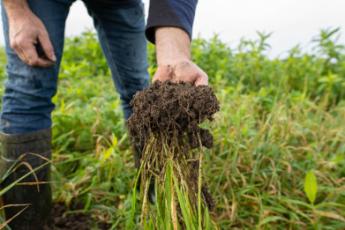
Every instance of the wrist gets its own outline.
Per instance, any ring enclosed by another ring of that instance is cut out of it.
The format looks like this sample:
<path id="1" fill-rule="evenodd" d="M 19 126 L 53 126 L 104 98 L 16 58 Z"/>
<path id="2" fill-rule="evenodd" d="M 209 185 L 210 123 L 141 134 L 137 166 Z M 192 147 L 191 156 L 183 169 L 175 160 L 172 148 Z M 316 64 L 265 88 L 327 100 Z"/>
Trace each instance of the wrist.
<path id="1" fill-rule="evenodd" d="M 16 21 L 26 17 L 31 11 L 28 5 L 26 0 L 3 0 L 3 4 L 7 14 L 8 19 L 10 23 L 14 21 Z"/>
<path id="2" fill-rule="evenodd" d="M 191 60 L 190 43 L 190 39 L 187 33 L 183 30 L 179 28 L 169 27 L 164 27 L 156 29 L 156 46 L 157 62 L 158 66 L 164 66 L 168 65 L 172 66 L 182 62 L 188 62 Z"/>

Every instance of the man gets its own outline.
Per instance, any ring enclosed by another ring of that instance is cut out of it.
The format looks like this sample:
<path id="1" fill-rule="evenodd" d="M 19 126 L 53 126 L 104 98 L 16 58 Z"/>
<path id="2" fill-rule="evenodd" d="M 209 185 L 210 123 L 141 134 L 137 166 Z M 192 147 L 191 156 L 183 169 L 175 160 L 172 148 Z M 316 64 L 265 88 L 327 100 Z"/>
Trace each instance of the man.
<path id="1" fill-rule="evenodd" d="M 2 184 L 2 188 L 7 186 L 29 172 L 28 165 L 37 171 L 24 179 L 21 184 L 15 186 L 2 197 L 4 205 L 17 204 L 25 204 L 29 205 L 22 213 L 10 222 L 11 229 L 50 229 L 49 222 L 51 203 L 51 191 L 49 183 L 49 160 L 51 156 L 51 115 L 54 105 L 51 100 L 56 93 L 59 68 L 63 51 L 63 47 L 65 23 L 70 7 L 74 0 L 2 0 L 2 16 L 6 46 L 8 78 L 6 82 L 2 105 L 2 112 L 0 118 L 0 137 L 2 146 L 0 171 L 6 171 L 15 163 L 19 163 L 14 173 L 10 174 Z M 145 30 L 143 3 L 138 0 L 83 0 L 94 22 L 102 49 L 109 65 L 116 88 L 120 95 L 126 120 L 131 115 L 131 109 L 129 103 L 134 93 L 145 88 L 149 83 L 149 77 L 147 71 L 146 43 L 145 34 L 148 40 L 156 44 L 157 58 L 158 67 L 153 80 L 166 80 L 191 82 L 197 85 L 207 84 L 207 75 L 196 65 L 191 61 L 190 52 L 191 34 L 197 0 L 152 0 L 150 4 L 148 23 Z M 17 207 L 9 207 L 5 209 L 6 218 L 9 219 L 17 214 L 21 209 Z M 26 161 L 28 164 L 19 164 Z"/>

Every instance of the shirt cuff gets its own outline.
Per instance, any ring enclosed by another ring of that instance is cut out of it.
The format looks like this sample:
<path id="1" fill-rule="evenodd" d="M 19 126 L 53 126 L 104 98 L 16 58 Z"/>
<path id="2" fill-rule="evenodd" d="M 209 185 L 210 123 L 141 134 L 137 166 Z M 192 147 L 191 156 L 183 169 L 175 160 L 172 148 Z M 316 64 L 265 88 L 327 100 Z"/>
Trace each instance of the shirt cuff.
<path id="1" fill-rule="evenodd" d="M 191 40 L 192 36 L 193 23 L 194 19 L 197 0 L 151 0 L 150 5 L 148 21 L 145 33 L 147 38 L 150 42 L 155 43 L 155 30 L 160 27 L 176 27 L 181 29 L 185 31 L 189 36 Z"/>

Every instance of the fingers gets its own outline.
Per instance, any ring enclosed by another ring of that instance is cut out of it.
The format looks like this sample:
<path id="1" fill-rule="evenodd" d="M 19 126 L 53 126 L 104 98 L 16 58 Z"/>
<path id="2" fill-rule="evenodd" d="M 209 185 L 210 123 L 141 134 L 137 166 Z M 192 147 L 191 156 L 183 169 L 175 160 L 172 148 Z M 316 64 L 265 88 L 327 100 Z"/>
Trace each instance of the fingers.
<path id="1" fill-rule="evenodd" d="M 11 45 L 12 49 L 16 52 L 21 60 L 25 63 L 31 66 L 36 67 L 48 67 L 54 65 L 54 62 L 50 60 L 40 57 L 39 57 L 35 46 L 33 41 L 26 41 L 19 38 L 16 38 Z"/>
<path id="2" fill-rule="evenodd" d="M 170 66 L 160 66 L 162 67 L 158 67 L 156 72 L 153 78 L 153 82 L 158 81 L 159 81 L 163 82 L 168 80 L 172 80 L 173 72 L 173 68 Z"/>
<path id="3" fill-rule="evenodd" d="M 194 84 L 195 86 L 204 85 L 208 85 L 208 77 L 206 73 L 195 64 L 193 62 L 189 61 L 187 62 L 182 62 L 178 64 L 173 67 L 169 65 L 165 66 L 159 66 L 154 76 L 153 81 L 153 82 L 157 81 L 161 81 L 163 82 L 169 80 L 173 82 L 188 82 Z"/>
<path id="4" fill-rule="evenodd" d="M 28 65 L 38 67 L 48 67 L 53 65 L 54 64 L 52 61 L 39 57 L 35 46 L 32 44 L 27 44 L 22 47 L 22 53 L 25 59 L 25 61 Z"/>
<path id="5" fill-rule="evenodd" d="M 208 77 L 206 73 L 195 64 L 192 62 L 186 62 L 178 65 L 174 68 L 174 72 L 172 81 L 177 82 L 182 82 L 180 81 L 192 83 L 197 86 L 200 85 L 208 85 Z"/>
<path id="6" fill-rule="evenodd" d="M 27 43 L 16 43 L 13 47 L 13 48 L 16 52 L 21 60 L 25 63 L 31 66 L 38 67 L 48 67 L 53 65 L 54 64 L 52 61 L 42 58 L 38 56 L 37 51 L 34 45 L 34 44 L 26 42 Z"/>
<path id="7" fill-rule="evenodd" d="M 208 76 L 203 72 L 193 72 L 192 74 L 188 75 L 186 74 L 182 75 L 178 75 L 171 81 L 176 82 L 188 82 L 196 86 L 203 85 L 208 85 Z"/>
<path id="8" fill-rule="evenodd" d="M 208 78 L 207 74 L 203 72 L 203 73 L 199 75 L 196 79 L 195 84 L 194 82 L 195 86 L 205 85 L 208 85 Z"/>
<path id="9" fill-rule="evenodd" d="M 47 57 L 52 61 L 54 62 L 56 61 L 56 57 L 54 51 L 54 49 L 49 38 L 49 35 L 45 32 L 41 32 L 43 33 L 39 34 L 38 39 L 41 45 L 46 56 Z"/>

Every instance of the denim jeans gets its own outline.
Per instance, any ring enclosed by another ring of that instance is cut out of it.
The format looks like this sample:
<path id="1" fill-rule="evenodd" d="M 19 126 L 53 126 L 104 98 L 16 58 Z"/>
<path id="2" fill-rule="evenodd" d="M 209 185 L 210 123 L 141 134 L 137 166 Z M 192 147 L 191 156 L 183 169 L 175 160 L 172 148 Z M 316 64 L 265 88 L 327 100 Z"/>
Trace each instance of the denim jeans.
<path id="1" fill-rule="evenodd" d="M 19 134 L 37 131 L 43 129 L 50 128 L 52 124 L 51 113 L 55 107 L 51 99 L 56 93 L 60 63 L 63 51 L 65 24 L 70 7 L 75 0 L 28 0 L 30 8 L 43 22 L 47 30 L 54 48 L 57 59 L 56 63 L 53 67 L 45 68 L 31 67 L 22 62 L 17 55 L 10 47 L 8 21 L 5 10 L 2 10 L 2 16 L 5 38 L 7 61 L 7 78 L 2 103 L 2 111 L 0 117 L 0 131 L 9 134 Z M 121 99 L 126 120 L 131 114 L 130 100 L 136 92 L 148 86 L 149 82 L 145 33 L 145 20 L 142 1 L 137 0 L 115 0 L 111 1 L 99 0 L 83 0 L 94 23 L 104 55 L 111 70 L 113 80 Z"/>

